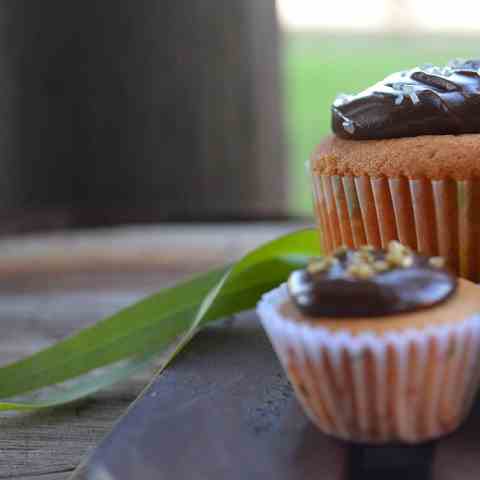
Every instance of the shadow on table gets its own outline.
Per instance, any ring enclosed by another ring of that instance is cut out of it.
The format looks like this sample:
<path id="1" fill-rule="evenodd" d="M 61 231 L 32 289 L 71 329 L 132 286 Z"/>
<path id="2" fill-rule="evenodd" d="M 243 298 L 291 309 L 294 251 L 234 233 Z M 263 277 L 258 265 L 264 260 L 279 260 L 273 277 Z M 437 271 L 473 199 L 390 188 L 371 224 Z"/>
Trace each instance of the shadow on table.
<path id="1" fill-rule="evenodd" d="M 348 459 L 348 480 L 378 480 L 382 479 L 395 480 L 471 480 L 480 478 L 480 406 L 480 398 L 477 398 L 471 413 L 464 423 L 456 432 L 438 441 L 412 446 L 380 446 L 376 447 L 356 446 L 350 446 Z"/>

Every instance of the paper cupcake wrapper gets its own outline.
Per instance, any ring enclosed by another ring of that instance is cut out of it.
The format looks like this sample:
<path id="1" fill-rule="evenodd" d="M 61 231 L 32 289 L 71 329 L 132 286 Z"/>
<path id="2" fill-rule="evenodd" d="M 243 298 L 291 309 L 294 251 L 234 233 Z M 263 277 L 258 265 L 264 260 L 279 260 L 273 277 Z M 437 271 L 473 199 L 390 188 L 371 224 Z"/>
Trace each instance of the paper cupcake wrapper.
<path id="1" fill-rule="evenodd" d="M 287 286 L 283 285 L 264 296 L 257 308 L 263 325 L 284 368 L 308 416 L 323 432 L 346 440 L 373 443 L 383 443 L 395 441 L 417 443 L 441 436 L 454 430 L 468 413 L 478 386 L 480 371 L 477 360 L 480 352 L 480 316 L 473 316 L 462 322 L 416 330 L 411 329 L 379 335 L 367 332 L 357 335 L 342 331 L 332 332 L 322 327 L 283 317 L 277 307 L 288 299 Z"/>
<path id="2" fill-rule="evenodd" d="M 313 172 L 312 177 L 316 216 L 322 233 L 324 248 L 327 253 L 341 245 L 356 247 L 366 243 L 384 248 L 390 240 L 396 239 L 416 250 L 431 256 L 438 255 L 445 257 L 451 269 L 459 275 L 476 282 L 480 281 L 480 180 L 459 181 L 376 177 L 334 176 L 318 175 Z"/>

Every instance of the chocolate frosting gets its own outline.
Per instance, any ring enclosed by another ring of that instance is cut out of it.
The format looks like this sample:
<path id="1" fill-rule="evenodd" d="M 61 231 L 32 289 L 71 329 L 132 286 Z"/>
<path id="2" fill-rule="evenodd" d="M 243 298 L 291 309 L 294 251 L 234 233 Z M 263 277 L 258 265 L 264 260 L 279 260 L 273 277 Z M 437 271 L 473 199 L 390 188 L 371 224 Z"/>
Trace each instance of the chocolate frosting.
<path id="1" fill-rule="evenodd" d="M 313 317 L 377 317 L 413 311 L 430 307 L 446 300 L 455 292 L 457 285 L 457 278 L 443 267 L 441 261 L 438 257 L 431 258 L 411 252 L 397 242 L 392 242 L 393 247 L 386 251 L 382 250 L 357 252 L 350 250 L 338 252 L 334 256 L 312 263 L 307 269 L 294 271 L 288 281 L 289 294 L 293 302 L 303 314 Z M 401 248 L 405 249 L 401 255 L 397 255 Z"/>
<path id="2" fill-rule="evenodd" d="M 480 60 L 453 60 L 445 67 L 440 68 L 432 65 L 428 65 L 393 74 L 378 83 L 356 95 L 339 95 L 332 105 L 332 130 L 337 136 L 348 139 L 377 139 L 407 137 L 426 135 L 480 133 Z"/>

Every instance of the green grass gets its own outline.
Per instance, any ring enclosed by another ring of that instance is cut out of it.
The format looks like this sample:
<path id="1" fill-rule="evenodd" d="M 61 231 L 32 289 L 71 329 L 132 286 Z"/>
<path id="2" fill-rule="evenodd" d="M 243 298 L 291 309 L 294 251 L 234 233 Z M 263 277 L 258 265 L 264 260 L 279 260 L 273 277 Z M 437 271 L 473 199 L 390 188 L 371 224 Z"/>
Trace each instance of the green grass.
<path id="1" fill-rule="evenodd" d="M 382 79 L 389 73 L 425 63 L 444 64 L 451 58 L 460 57 L 466 58 L 479 57 L 476 48 L 476 40 L 467 37 L 459 38 L 426 36 L 405 38 L 373 36 L 330 36 L 310 34 L 287 34 L 284 43 L 284 71 L 287 123 L 287 133 L 289 149 L 289 203 L 292 213 L 299 215 L 311 215 L 310 187 L 305 169 L 305 162 L 320 139 L 330 131 L 330 104 L 338 92 L 355 93 Z"/>

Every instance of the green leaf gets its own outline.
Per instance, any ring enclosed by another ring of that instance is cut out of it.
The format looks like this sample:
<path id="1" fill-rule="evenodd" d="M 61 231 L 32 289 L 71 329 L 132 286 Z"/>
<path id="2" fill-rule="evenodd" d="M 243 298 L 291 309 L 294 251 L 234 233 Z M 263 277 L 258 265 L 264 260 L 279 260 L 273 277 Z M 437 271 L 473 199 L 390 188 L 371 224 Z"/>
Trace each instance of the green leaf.
<path id="1" fill-rule="evenodd" d="M 156 355 L 178 341 L 165 363 L 165 367 L 188 342 L 199 328 L 214 320 L 254 307 L 261 295 L 285 280 L 291 271 L 304 265 L 311 256 L 319 255 L 319 240 L 316 231 L 309 229 L 283 236 L 258 248 L 233 265 L 219 268 L 159 292 L 38 353 L 0 369 L 0 399 L 17 396 L 75 378 L 99 368 L 124 360 L 128 361 L 126 366 L 112 366 L 97 375 L 87 375 L 72 385 L 60 391 L 54 389 L 36 400 L 0 403 L 0 410 L 43 408 L 58 405 L 81 398 L 127 377 L 144 367 Z"/>
<path id="2" fill-rule="evenodd" d="M 15 410 L 24 411 L 55 407 L 66 404 L 87 396 L 103 388 L 105 388 L 134 374 L 142 370 L 152 363 L 154 359 L 159 353 L 153 351 L 152 353 L 142 356 L 107 367 L 106 371 L 90 373 L 76 378 L 64 384 L 57 385 L 50 387 L 32 395 L 28 398 L 16 401 L 6 402 L 0 402 L 0 411 Z"/>

